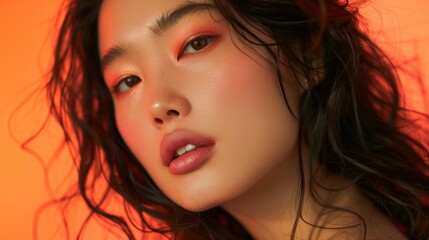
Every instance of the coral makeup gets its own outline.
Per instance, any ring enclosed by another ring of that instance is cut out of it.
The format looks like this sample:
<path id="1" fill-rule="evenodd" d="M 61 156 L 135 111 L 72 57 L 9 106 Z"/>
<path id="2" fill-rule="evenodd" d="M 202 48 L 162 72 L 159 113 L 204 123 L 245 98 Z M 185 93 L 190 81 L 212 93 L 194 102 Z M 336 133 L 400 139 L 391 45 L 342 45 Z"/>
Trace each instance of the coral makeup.
<path id="1" fill-rule="evenodd" d="M 160 146 L 160 153 L 163 164 L 169 168 L 170 173 L 176 175 L 180 175 L 188 173 L 198 168 L 206 162 L 211 156 L 214 146 L 214 142 L 212 139 L 201 136 L 186 130 L 176 130 L 163 136 Z"/>

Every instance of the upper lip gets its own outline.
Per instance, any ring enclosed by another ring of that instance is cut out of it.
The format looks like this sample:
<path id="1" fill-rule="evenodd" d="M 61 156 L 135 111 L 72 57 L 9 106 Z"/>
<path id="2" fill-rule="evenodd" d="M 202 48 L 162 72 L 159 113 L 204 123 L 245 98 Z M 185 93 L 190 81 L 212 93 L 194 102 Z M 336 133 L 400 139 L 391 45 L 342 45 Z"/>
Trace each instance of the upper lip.
<path id="1" fill-rule="evenodd" d="M 174 154 L 178 148 L 182 147 L 188 144 L 192 144 L 197 146 L 197 147 L 214 145 L 214 141 L 209 138 L 201 136 L 192 132 L 184 130 L 176 130 L 163 136 L 160 145 L 160 153 L 162 162 L 165 166 L 169 166 L 169 165 L 173 159 Z"/>

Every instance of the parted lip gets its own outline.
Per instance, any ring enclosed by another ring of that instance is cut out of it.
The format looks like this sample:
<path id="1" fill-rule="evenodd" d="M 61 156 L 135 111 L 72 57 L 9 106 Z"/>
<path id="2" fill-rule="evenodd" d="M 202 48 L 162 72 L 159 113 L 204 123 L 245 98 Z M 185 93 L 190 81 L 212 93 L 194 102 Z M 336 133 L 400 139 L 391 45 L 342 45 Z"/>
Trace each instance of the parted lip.
<path id="1" fill-rule="evenodd" d="M 186 145 L 187 144 L 192 144 L 198 147 L 206 146 L 210 146 L 214 145 L 214 141 L 209 138 L 201 136 L 190 131 L 184 130 L 179 129 L 167 134 L 162 137 L 160 145 L 160 153 L 162 162 L 165 166 L 169 166 L 172 161 L 173 161 L 174 155 L 177 149 Z"/>

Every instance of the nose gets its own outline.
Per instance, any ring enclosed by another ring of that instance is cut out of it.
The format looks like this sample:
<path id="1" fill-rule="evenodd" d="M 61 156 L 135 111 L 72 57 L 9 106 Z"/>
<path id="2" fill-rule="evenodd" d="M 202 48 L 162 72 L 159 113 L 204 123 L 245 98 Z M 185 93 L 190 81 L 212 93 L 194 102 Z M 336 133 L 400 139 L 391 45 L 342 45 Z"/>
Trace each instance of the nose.
<path id="1" fill-rule="evenodd" d="M 166 95 L 156 97 L 152 104 L 151 108 L 152 116 L 152 121 L 155 127 L 159 128 L 176 119 L 184 118 L 190 113 L 191 107 L 190 103 L 185 97 L 177 95 L 172 94 Z"/>

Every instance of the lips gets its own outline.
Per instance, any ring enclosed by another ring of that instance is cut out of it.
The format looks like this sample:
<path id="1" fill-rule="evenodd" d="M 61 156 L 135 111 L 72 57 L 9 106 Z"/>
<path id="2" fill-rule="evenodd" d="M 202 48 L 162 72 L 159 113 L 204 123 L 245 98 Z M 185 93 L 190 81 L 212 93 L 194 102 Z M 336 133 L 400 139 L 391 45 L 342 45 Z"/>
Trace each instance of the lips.
<path id="1" fill-rule="evenodd" d="M 207 160 L 215 142 L 212 139 L 198 135 L 189 131 L 183 130 L 176 130 L 166 135 L 165 134 L 161 141 L 160 148 L 160 153 L 162 161 L 164 165 L 169 167 L 170 172 L 174 174 L 183 174 L 193 170 L 203 164 Z M 177 156 L 176 151 L 177 150 L 189 144 L 196 146 L 196 149 L 189 152 L 187 152 L 180 156 Z"/>

